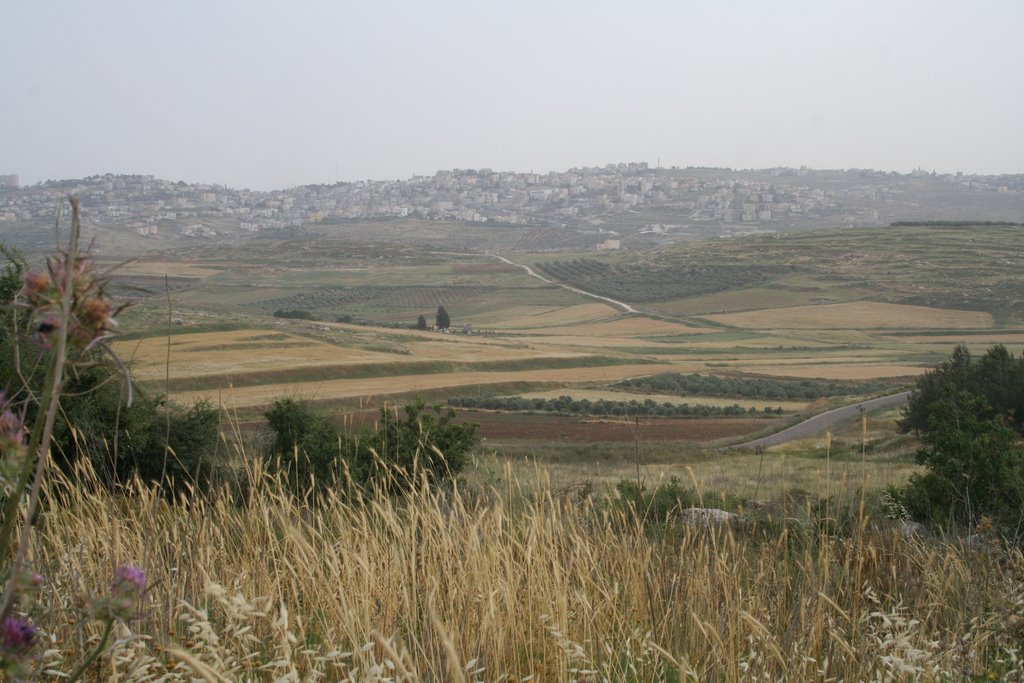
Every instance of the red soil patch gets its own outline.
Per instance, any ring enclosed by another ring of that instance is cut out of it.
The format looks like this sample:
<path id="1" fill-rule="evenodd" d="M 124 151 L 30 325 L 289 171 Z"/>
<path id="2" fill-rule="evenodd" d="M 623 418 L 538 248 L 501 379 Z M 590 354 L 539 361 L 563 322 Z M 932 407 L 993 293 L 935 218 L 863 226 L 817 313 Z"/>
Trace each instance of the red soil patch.
<path id="1" fill-rule="evenodd" d="M 508 413 L 485 411 L 457 410 L 457 420 L 461 422 L 473 422 L 480 425 L 479 435 L 489 440 L 518 440 L 572 442 L 632 442 L 634 438 L 631 426 L 622 419 L 614 420 L 539 414 Z M 726 417 L 722 418 L 642 418 L 640 422 L 640 438 L 645 441 L 709 441 L 749 434 L 763 429 L 773 421 L 763 418 Z M 366 410 L 345 415 L 345 425 L 351 431 L 358 431 L 363 425 L 370 426 L 380 418 L 377 411 Z"/>

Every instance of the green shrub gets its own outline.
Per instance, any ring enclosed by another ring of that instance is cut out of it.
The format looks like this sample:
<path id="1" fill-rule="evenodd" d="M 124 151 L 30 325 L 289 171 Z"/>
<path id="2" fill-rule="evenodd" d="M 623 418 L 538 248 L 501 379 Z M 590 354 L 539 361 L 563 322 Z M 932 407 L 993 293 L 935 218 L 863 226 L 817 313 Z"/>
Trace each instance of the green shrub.
<path id="1" fill-rule="evenodd" d="M 1024 521 L 1024 449 L 1006 417 L 993 411 L 983 398 L 966 391 L 950 391 L 942 398 L 930 403 L 927 426 L 919 433 L 924 446 L 916 454 L 916 461 L 927 468 L 925 473 L 913 475 L 907 485 L 898 491 L 898 499 L 913 517 L 945 525 L 972 528 L 985 516 L 1006 532 L 1016 535 Z"/>
<path id="2" fill-rule="evenodd" d="M 288 398 L 278 400 L 265 415 L 276 438 L 268 460 L 272 466 L 279 467 L 300 490 L 312 486 L 322 488 L 342 479 L 346 467 L 354 483 L 391 492 L 408 489 L 425 476 L 428 483 L 435 484 L 453 477 L 465 467 L 468 455 L 477 442 L 477 424 L 456 423 L 454 411 L 442 412 L 438 406 L 428 410 L 422 401 L 404 406 L 403 417 L 385 407 L 380 408 L 380 418 L 376 425 L 355 436 L 342 435 L 327 417 L 314 412 L 308 403 Z"/>
<path id="3" fill-rule="evenodd" d="M 1015 358 L 1000 344 L 990 349 L 979 359 L 973 358 L 966 347 L 957 345 L 949 359 L 919 378 L 899 424 L 902 431 L 915 433 L 923 443 L 915 458 L 927 470 L 912 477 L 907 485 L 891 492 L 914 518 L 948 527 L 974 528 L 985 517 L 1008 536 L 1020 538 L 1024 524 L 1024 449 L 1019 440 L 1024 424 L 1024 358 Z"/>
<path id="4" fill-rule="evenodd" d="M 327 417 L 317 413 L 306 402 L 291 398 L 275 400 L 272 408 L 264 414 L 275 436 L 275 440 L 270 454 L 273 466 L 279 467 L 296 489 L 304 489 L 315 483 L 325 485 L 340 475 L 339 464 L 343 453 L 340 433 Z"/>
<path id="5" fill-rule="evenodd" d="M 470 452 L 478 441 L 476 424 L 455 422 L 455 413 L 451 409 L 443 413 L 439 405 L 427 409 L 422 400 L 404 407 L 404 417 L 400 417 L 383 406 L 380 410 L 380 420 L 376 429 L 364 432 L 352 445 L 350 452 L 354 465 L 353 469 L 363 482 L 389 490 L 407 489 L 415 484 L 420 476 L 425 476 L 429 483 L 434 484 L 453 478 L 464 468 Z"/>
<path id="6" fill-rule="evenodd" d="M 901 431 L 921 434 L 929 430 L 933 404 L 946 398 L 953 392 L 966 392 L 983 399 L 977 406 L 980 411 L 976 417 L 984 417 L 993 413 L 1004 415 L 1017 432 L 1024 432 L 1024 357 L 1014 358 L 1003 345 L 997 345 L 988 350 L 980 359 L 975 359 L 966 347 L 961 345 L 956 347 L 948 359 L 919 378 L 899 424 Z"/>
<path id="7" fill-rule="evenodd" d="M 183 491 L 186 486 L 205 493 L 219 468 L 215 457 L 219 434 L 219 412 L 209 402 L 201 401 L 186 409 L 169 403 L 163 396 L 152 397 L 136 394 L 131 406 L 126 405 L 122 378 L 117 371 L 105 366 L 95 366 L 70 378 L 65 390 L 68 396 L 88 396 L 87 400 L 68 400 L 56 423 L 53 437 L 55 462 L 66 471 L 71 471 L 79 458 L 88 458 L 101 481 L 112 487 L 124 484 L 135 475 L 148 484 L 165 480 L 170 492 Z"/>
<path id="8" fill-rule="evenodd" d="M 663 482 L 651 490 L 634 480 L 621 480 L 616 486 L 619 504 L 648 523 L 666 523 L 678 518 L 683 509 L 700 506 L 699 498 L 693 490 L 684 486 L 678 477 L 672 476 L 667 482 Z"/>

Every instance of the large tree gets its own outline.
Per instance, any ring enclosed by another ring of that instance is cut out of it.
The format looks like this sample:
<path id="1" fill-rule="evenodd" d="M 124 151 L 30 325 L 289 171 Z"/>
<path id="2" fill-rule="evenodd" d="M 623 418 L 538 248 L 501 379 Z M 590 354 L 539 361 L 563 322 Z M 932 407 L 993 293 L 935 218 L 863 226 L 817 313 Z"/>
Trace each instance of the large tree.
<path id="1" fill-rule="evenodd" d="M 1002 345 L 995 345 L 979 358 L 974 358 L 966 347 L 961 345 L 956 347 L 949 358 L 919 378 L 899 424 L 901 431 L 922 435 L 930 430 L 929 420 L 934 403 L 956 392 L 966 392 L 983 399 L 975 405 L 983 412 L 978 417 L 987 418 L 995 414 L 1004 416 L 1018 433 L 1024 432 L 1024 357 L 1015 357 Z"/>
<path id="2" fill-rule="evenodd" d="M 931 404 L 927 428 L 920 433 L 923 446 L 916 454 L 917 464 L 925 466 L 925 472 L 914 474 L 901 492 L 902 503 L 913 516 L 941 523 L 972 528 L 986 515 L 1008 534 L 1019 534 L 1024 517 L 1024 450 L 1004 415 L 992 415 L 984 399 L 967 391 L 954 391 Z"/>
<path id="3" fill-rule="evenodd" d="M 436 329 L 448 329 L 451 324 L 450 317 L 444 306 L 442 305 L 438 307 L 435 322 Z"/>
<path id="4" fill-rule="evenodd" d="M 1000 345 L 990 349 L 979 359 L 973 358 L 965 346 L 958 346 L 949 359 L 919 378 L 900 422 L 901 431 L 916 433 L 923 445 L 916 455 L 917 463 L 925 467 L 925 472 L 915 475 L 898 493 L 904 505 L 913 516 L 946 525 L 974 527 L 984 515 L 993 520 L 1006 535 L 1018 535 L 1024 527 L 1024 449 L 1018 440 L 1024 423 L 1024 358 L 1016 358 Z"/>

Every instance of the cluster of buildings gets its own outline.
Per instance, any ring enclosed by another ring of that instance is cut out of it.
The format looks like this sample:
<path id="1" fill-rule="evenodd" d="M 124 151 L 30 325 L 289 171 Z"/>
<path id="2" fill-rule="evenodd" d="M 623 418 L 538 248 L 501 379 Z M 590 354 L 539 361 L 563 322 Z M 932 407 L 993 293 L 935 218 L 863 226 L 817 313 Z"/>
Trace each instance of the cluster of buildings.
<path id="1" fill-rule="evenodd" d="M 78 196 L 91 222 L 123 226 L 145 236 L 168 234 L 206 238 L 221 233 L 252 233 L 323 222 L 412 218 L 552 227 L 636 227 L 635 231 L 659 233 L 710 224 L 766 229 L 800 220 L 816 220 L 824 224 L 876 225 L 888 223 L 895 215 L 877 209 L 887 201 L 898 201 L 910 182 L 922 175 L 947 188 L 992 193 L 1024 193 L 1024 176 L 938 176 L 917 171 L 905 175 L 872 171 L 823 171 L 783 168 L 747 172 L 724 169 L 654 169 L 643 163 L 625 163 L 542 174 L 458 169 L 393 181 L 364 181 L 304 186 L 265 192 L 231 189 L 224 186 L 175 182 L 142 175 L 105 175 L 67 181 L 52 181 L 19 188 L 17 176 L 0 176 L 0 222 L 51 221 L 57 198 L 71 194 Z M 615 241 L 607 241 L 601 248 L 617 248 Z"/>

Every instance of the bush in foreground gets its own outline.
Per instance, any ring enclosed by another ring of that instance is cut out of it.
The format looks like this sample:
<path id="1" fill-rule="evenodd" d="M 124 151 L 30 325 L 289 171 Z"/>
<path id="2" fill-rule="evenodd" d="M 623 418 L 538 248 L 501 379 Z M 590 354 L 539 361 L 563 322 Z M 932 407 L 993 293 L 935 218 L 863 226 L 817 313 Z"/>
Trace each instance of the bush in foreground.
<path id="1" fill-rule="evenodd" d="M 454 412 L 437 407 L 427 408 L 422 400 L 405 406 L 402 415 L 386 406 L 381 407 L 377 424 L 354 436 L 342 434 L 328 417 L 318 413 L 306 402 L 290 398 L 276 400 L 265 416 L 275 436 L 268 462 L 272 468 L 280 468 L 295 489 L 304 490 L 312 486 L 322 489 L 350 479 L 356 484 L 391 491 L 408 490 L 424 477 L 428 483 L 435 484 L 454 478 L 465 465 L 469 453 L 478 441 L 476 424 L 456 422 Z"/>

